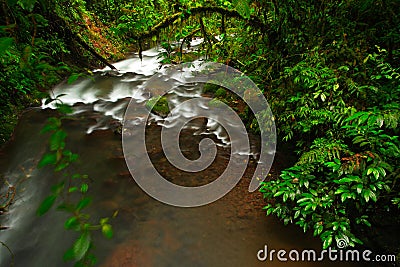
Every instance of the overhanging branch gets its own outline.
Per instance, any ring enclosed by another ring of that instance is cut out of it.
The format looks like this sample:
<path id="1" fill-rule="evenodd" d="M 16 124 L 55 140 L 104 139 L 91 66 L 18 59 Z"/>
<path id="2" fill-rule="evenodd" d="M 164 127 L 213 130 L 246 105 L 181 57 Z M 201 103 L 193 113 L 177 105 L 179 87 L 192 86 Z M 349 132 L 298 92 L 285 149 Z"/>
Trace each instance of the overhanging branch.
<path id="1" fill-rule="evenodd" d="M 255 16 L 251 16 L 250 18 L 246 18 L 239 14 L 237 11 L 215 6 L 209 6 L 205 7 L 198 7 L 190 9 L 189 12 L 178 12 L 169 16 L 167 16 L 161 21 L 150 29 L 138 35 L 133 38 L 140 39 L 145 39 L 151 37 L 156 34 L 162 29 L 166 28 L 174 22 L 180 18 L 186 19 L 194 15 L 206 13 L 219 13 L 227 17 L 232 17 L 241 19 L 248 22 L 252 26 L 256 28 L 265 30 L 268 26 L 262 22 L 259 18 Z"/>

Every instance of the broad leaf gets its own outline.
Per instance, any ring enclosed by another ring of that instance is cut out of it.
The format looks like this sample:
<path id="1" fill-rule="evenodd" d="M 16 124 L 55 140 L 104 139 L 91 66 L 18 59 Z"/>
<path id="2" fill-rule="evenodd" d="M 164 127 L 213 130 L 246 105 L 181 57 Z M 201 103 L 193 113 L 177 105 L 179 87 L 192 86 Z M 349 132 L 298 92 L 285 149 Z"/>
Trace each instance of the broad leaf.
<path id="1" fill-rule="evenodd" d="M 79 261 L 80 260 L 84 257 L 88 250 L 90 246 L 91 241 L 91 237 L 89 233 L 90 232 L 84 232 L 76 241 L 74 244 L 72 249 L 75 260 Z"/>
<path id="2" fill-rule="evenodd" d="M 76 208 L 78 211 L 84 208 L 88 205 L 90 204 L 91 200 L 92 199 L 88 197 L 84 197 L 84 199 L 83 197 L 77 205 Z"/>
<path id="3" fill-rule="evenodd" d="M 80 225 L 79 224 L 77 217 L 72 217 L 70 218 L 66 221 L 64 225 L 66 229 L 71 229 L 76 227 Z"/>
<path id="4" fill-rule="evenodd" d="M 45 153 L 42 158 L 38 164 L 38 168 L 41 168 L 47 165 L 55 164 L 57 161 L 57 155 L 54 153 Z"/>
<path id="5" fill-rule="evenodd" d="M 111 239 L 113 235 L 113 231 L 112 228 L 110 224 L 104 224 L 102 227 L 102 232 L 104 236 L 110 239 L 110 237 Z"/>
<path id="6" fill-rule="evenodd" d="M 53 205 L 57 197 L 58 196 L 52 195 L 50 195 L 43 201 L 37 210 L 37 214 L 40 216 L 46 213 Z"/>

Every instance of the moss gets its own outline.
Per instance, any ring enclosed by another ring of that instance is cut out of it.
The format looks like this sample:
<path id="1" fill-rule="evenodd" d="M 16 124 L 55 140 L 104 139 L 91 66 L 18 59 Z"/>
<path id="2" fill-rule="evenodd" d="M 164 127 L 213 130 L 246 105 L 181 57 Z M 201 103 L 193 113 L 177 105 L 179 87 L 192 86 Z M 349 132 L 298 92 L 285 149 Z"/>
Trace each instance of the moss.
<path id="1" fill-rule="evenodd" d="M 225 98 L 227 95 L 227 93 L 225 89 L 221 88 L 220 88 L 215 92 L 214 96 L 218 98 Z"/>
<path id="2" fill-rule="evenodd" d="M 203 93 L 214 93 L 221 87 L 218 85 L 210 83 L 206 83 L 205 85 L 204 83 L 203 89 Z"/>
<path id="3" fill-rule="evenodd" d="M 162 117 L 166 117 L 170 110 L 169 109 L 168 102 L 165 96 L 157 96 L 149 99 L 146 103 L 146 108 L 150 110 L 153 113 Z"/>
<path id="4" fill-rule="evenodd" d="M 220 108 L 221 107 L 227 104 L 224 103 L 224 102 L 215 98 L 213 98 L 213 99 L 208 102 L 210 103 L 208 103 L 210 107 Z"/>

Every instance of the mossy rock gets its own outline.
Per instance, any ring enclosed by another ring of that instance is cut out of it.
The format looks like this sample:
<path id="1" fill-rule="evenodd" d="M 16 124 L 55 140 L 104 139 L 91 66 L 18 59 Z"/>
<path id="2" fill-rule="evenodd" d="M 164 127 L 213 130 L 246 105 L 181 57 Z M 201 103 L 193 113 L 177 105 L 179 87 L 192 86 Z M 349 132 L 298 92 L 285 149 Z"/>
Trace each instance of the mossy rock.
<path id="1" fill-rule="evenodd" d="M 157 96 L 149 99 L 146 103 L 146 108 L 151 112 L 162 117 L 166 117 L 170 111 L 169 109 L 168 102 L 165 96 Z"/>
<path id="2" fill-rule="evenodd" d="M 225 98 L 227 95 L 227 93 L 225 89 L 221 88 L 220 88 L 215 92 L 214 96 L 218 98 Z"/>
<path id="3" fill-rule="evenodd" d="M 222 101 L 218 99 L 214 98 L 213 99 L 209 101 L 208 105 L 210 106 L 208 107 L 220 108 L 224 106 L 225 105 L 227 105 Z"/>

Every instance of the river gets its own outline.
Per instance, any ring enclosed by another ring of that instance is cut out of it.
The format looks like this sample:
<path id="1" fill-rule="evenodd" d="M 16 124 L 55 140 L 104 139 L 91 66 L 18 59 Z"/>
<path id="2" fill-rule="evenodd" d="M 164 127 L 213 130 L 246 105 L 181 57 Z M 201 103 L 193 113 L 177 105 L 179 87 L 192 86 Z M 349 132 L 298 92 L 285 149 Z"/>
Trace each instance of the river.
<path id="1" fill-rule="evenodd" d="M 301 250 L 306 249 L 320 250 L 320 241 L 295 226 L 285 226 L 274 217 L 266 217 L 262 208 L 265 203 L 260 192 L 249 193 L 247 189 L 257 162 L 258 142 L 257 136 L 250 136 L 251 152 L 247 151 L 250 157 L 248 168 L 238 185 L 224 197 L 210 204 L 194 208 L 180 208 L 167 205 L 155 200 L 142 191 L 132 178 L 126 166 L 121 145 L 121 135 L 115 133 L 131 98 L 136 100 L 137 105 L 143 105 L 152 93 L 144 90 L 142 84 L 160 69 L 157 49 L 151 49 L 143 52 L 143 62 L 135 55 L 114 65 L 121 71 L 113 73 L 106 69 L 97 70 L 92 78 L 81 78 L 72 85 L 63 83 L 52 89 L 54 95 L 64 93 L 63 102 L 73 106 L 74 112 L 71 120 L 65 120 L 64 127 L 68 134 L 67 147 L 79 155 L 79 160 L 71 167 L 78 172 L 88 174 L 92 181 L 89 192 L 95 200 L 88 210 L 95 220 L 108 216 L 118 210 L 118 216 L 111 221 L 114 229 L 114 237 L 109 241 L 99 234 L 94 236 L 95 252 L 99 266 L 139 266 L 194 266 L 335 266 L 362 266 L 343 262 L 280 262 L 276 259 L 263 261 L 257 260 L 257 253 L 267 245 L 269 249 Z M 37 170 L 36 166 L 47 147 L 47 136 L 38 134 L 49 116 L 58 116 L 50 104 L 27 110 L 20 119 L 11 142 L 0 153 L 0 174 L 17 188 L 17 195 L 9 211 L 1 216 L 1 224 L 10 228 L 1 232 L 0 239 L 13 251 L 16 267 L 73 266 L 70 262 L 64 263 L 61 257 L 76 237 L 76 234 L 63 228 L 67 214 L 53 210 L 39 218 L 35 213 L 38 205 L 48 194 L 57 177 L 48 167 Z M 217 178 L 225 168 L 229 159 L 230 149 L 223 132 L 218 127 L 204 126 L 202 121 L 194 121 L 182 131 L 180 143 L 183 153 L 189 158 L 199 157 L 198 145 L 205 132 L 219 145 L 216 159 L 206 170 L 190 175 L 171 166 L 163 154 L 160 142 L 160 133 L 164 119 L 153 114 L 146 131 L 146 142 L 150 158 L 159 172 L 172 182 L 189 186 L 204 184 Z M 201 86 L 181 83 L 168 96 L 169 101 L 176 103 L 201 95 Z M 0 248 L 0 266 L 10 266 L 11 256 L 5 248 Z M 275 175 L 279 166 L 284 166 L 286 158 L 279 150 L 271 174 Z"/>

